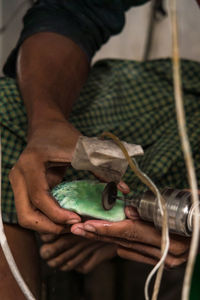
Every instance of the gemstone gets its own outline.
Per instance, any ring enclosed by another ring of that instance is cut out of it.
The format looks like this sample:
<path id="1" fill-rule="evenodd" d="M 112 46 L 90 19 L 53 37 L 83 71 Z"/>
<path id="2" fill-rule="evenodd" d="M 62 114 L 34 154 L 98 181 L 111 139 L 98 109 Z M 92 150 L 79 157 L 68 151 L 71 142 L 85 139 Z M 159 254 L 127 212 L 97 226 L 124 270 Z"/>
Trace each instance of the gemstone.
<path id="1" fill-rule="evenodd" d="M 112 209 L 108 210 L 104 210 L 102 203 L 102 199 L 101 201 L 103 191 L 106 185 L 105 183 L 101 183 L 97 181 L 87 180 L 78 180 L 80 181 L 63 182 L 55 187 L 52 191 L 52 195 L 58 202 L 61 207 L 71 211 L 73 211 L 83 216 L 88 216 L 94 219 L 101 219 L 111 221 L 120 221 L 125 219 L 124 202 L 116 199 L 116 202 Z M 118 191 L 118 196 L 122 197 L 122 192 Z"/>

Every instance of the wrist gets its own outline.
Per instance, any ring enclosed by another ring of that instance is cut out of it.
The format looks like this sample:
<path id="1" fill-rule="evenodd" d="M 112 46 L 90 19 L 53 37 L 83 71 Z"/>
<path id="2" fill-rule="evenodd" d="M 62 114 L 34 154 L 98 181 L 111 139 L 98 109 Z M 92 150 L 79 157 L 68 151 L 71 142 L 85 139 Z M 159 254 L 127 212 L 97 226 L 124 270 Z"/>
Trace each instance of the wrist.
<path id="1" fill-rule="evenodd" d="M 48 118 L 46 117 L 42 119 L 38 119 L 37 122 L 33 122 L 32 124 L 28 126 L 28 130 L 27 137 L 28 142 L 32 141 L 33 142 L 37 143 L 38 139 L 41 140 L 46 140 L 47 137 L 53 139 L 55 143 L 55 141 L 60 134 L 64 132 L 64 136 L 67 136 L 69 140 L 73 137 L 76 141 L 81 134 L 74 126 L 65 119 L 58 117 L 54 116 Z"/>
<path id="2" fill-rule="evenodd" d="M 44 124 L 52 122 L 62 122 L 66 121 L 66 118 L 61 110 L 55 105 L 49 105 L 49 101 L 48 103 L 46 102 L 45 104 L 40 102 L 37 106 L 35 102 L 34 104 L 35 108 L 32 107 L 31 111 L 27 111 L 28 119 L 28 128 L 29 130 L 33 130 L 43 125 Z"/>

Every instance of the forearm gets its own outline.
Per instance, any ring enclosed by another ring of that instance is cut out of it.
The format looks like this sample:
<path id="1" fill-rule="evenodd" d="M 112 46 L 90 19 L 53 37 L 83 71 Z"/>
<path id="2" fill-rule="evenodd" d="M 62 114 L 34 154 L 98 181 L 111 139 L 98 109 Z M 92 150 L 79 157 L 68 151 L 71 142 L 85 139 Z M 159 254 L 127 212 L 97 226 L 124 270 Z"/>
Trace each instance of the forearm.
<path id="1" fill-rule="evenodd" d="M 25 41 L 21 47 L 18 57 L 17 66 L 17 73 L 19 86 L 27 111 L 29 126 L 29 130 L 32 130 L 40 124 L 50 120 L 66 120 L 68 117 L 74 101 L 79 94 L 83 84 L 87 78 L 89 67 L 88 61 L 85 54 L 74 42 L 67 38 L 54 33 L 39 33 L 32 36 Z"/>

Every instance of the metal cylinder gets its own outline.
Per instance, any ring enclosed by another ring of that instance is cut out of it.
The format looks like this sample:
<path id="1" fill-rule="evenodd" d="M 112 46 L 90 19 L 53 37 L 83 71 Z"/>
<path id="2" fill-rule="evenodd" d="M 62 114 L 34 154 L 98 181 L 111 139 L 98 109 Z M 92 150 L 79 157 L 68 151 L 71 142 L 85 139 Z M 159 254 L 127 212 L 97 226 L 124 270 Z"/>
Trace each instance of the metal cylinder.
<path id="1" fill-rule="evenodd" d="M 168 220 L 169 228 L 170 232 L 177 234 L 187 236 L 191 236 L 192 228 L 188 226 L 188 218 L 191 206 L 191 193 L 187 191 L 183 191 L 169 188 L 165 188 L 161 193 L 166 202 L 168 215 Z M 158 203 L 157 199 L 151 191 L 147 191 L 142 197 L 139 203 L 138 210 L 140 216 L 143 220 L 150 221 L 154 223 L 156 227 L 161 228 L 162 226 L 162 218 L 160 209 Z"/>

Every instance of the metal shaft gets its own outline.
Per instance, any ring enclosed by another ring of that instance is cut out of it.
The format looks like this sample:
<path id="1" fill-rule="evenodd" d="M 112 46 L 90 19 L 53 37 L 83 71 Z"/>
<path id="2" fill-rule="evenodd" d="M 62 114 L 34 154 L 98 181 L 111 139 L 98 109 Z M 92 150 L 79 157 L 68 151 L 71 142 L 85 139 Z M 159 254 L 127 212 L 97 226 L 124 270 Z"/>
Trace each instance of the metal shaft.
<path id="1" fill-rule="evenodd" d="M 191 204 L 191 193 L 187 191 L 183 191 L 169 188 L 165 188 L 162 192 L 162 194 L 166 202 L 168 214 L 169 230 L 173 233 L 186 236 L 190 236 L 192 232 L 192 221 L 194 210 Z M 148 221 L 153 222 L 157 228 L 161 228 L 162 224 L 162 218 L 160 210 L 158 204 L 158 202 L 155 196 L 151 191 L 146 191 L 143 195 L 140 200 L 137 199 L 125 200 L 126 205 L 130 205 L 136 207 L 141 219 Z"/>

